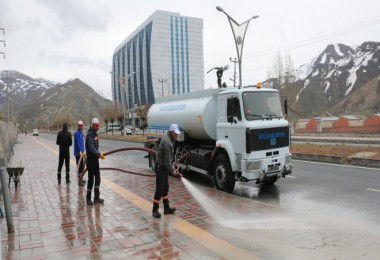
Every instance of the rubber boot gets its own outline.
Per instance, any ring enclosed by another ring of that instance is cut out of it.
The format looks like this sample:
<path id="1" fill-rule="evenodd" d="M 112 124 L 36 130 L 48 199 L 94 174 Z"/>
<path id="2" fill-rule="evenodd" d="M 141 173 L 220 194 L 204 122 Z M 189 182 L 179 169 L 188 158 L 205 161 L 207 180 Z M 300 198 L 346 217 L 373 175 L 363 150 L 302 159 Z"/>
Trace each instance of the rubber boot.
<path id="1" fill-rule="evenodd" d="M 69 173 L 66 173 L 66 183 L 69 184 L 70 182 L 70 177 Z"/>
<path id="2" fill-rule="evenodd" d="M 159 206 L 159 204 L 155 202 L 153 202 L 152 216 L 155 218 L 161 218 L 161 214 L 158 212 Z"/>
<path id="3" fill-rule="evenodd" d="M 86 204 L 90 206 L 93 205 L 94 205 L 94 204 L 91 199 L 91 191 L 87 191 L 86 200 Z"/>
<path id="4" fill-rule="evenodd" d="M 175 208 L 171 208 L 169 205 L 169 200 L 167 199 L 163 199 L 164 209 L 164 214 L 166 215 L 171 214 L 175 214 L 173 213 L 177 210 Z"/>

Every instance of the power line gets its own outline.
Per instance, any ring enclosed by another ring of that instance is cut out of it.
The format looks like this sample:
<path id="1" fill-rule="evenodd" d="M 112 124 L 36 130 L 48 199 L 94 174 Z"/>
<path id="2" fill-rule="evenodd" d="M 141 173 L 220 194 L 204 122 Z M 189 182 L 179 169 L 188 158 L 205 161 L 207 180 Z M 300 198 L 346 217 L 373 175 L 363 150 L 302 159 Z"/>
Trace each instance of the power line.
<path id="1" fill-rule="evenodd" d="M 280 49 L 283 51 L 287 51 L 305 47 L 314 44 L 333 38 L 337 36 L 343 35 L 362 28 L 363 27 L 371 25 L 380 22 L 380 16 L 376 16 L 371 18 L 352 25 L 340 29 L 333 32 L 328 33 L 303 41 L 286 46 Z M 278 51 L 268 51 L 260 54 L 249 56 L 248 59 L 250 58 L 254 58 L 271 55 L 278 53 Z"/>

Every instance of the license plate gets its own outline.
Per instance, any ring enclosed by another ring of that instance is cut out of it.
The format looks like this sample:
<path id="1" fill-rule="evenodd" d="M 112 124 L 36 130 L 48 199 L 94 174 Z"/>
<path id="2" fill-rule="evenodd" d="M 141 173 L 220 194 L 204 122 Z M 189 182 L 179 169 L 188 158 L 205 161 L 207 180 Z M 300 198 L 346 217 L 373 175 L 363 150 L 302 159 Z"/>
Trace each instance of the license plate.
<path id="1" fill-rule="evenodd" d="M 279 169 L 279 165 L 270 165 L 272 166 L 268 166 L 268 172 L 277 171 Z"/>

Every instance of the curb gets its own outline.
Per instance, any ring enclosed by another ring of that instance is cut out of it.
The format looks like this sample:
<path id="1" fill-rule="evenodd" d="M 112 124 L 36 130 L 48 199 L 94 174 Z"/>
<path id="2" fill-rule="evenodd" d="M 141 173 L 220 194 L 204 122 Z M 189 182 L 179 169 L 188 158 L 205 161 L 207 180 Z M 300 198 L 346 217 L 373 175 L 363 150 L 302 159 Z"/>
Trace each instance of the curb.
<path id="1" fill-rule="evenodd" d="M 309 161 L 313 161 L 330 163 L 337 164 L 343 164 L 343 158 L 338 156 L 328 156 L 322 155 L 304 154 L 292 153 L 292 159 L 304 160 Z"/>

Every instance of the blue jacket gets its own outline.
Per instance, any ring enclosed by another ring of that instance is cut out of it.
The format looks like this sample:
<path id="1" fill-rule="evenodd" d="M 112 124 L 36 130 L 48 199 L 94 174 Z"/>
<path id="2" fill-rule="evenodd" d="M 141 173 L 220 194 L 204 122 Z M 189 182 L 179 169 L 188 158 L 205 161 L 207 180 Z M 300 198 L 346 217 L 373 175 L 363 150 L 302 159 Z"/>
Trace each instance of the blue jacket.
<path id="1" fill-rule="evenodd" d="M 84 136 L 83 132 L 78 129 L 74 134 L 74 156 L 80 156 L 81 151 L 83 154 L 84 152 Z"/>

